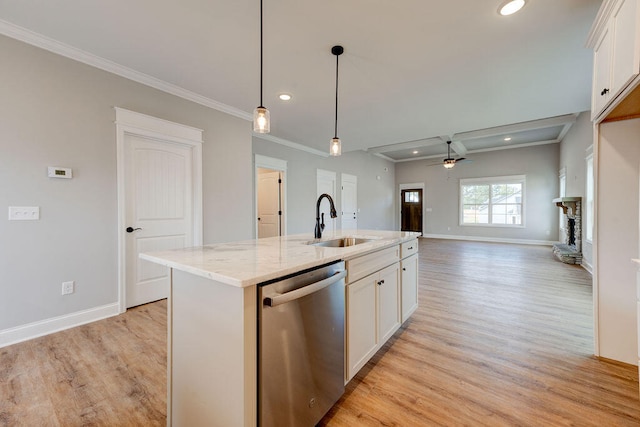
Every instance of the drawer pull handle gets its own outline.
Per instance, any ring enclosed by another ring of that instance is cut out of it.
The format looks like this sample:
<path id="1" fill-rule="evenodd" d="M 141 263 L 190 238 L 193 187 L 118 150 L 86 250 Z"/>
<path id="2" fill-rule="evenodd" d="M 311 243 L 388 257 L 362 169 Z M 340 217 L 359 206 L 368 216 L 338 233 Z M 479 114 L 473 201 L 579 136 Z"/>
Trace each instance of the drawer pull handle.
<path id="1" fill-rule="evenodd" d="M 609 89 L 607 88 L 603 89 L 601 92 L 601 96 L 603 96 L 609 92 Z"/>
<path id="2" fill-rule="evenodd" d="M 380 280 L 382 281 L 378 281 L 377 285 L 378 284 L 380 287 L 383 283 L 384 285 L 384 280 Z"/>
<path id="3" fill-rule="evenodd" d="M 412 246 L 407 249 L 409 250 L 413 250 L 413 246 Z"/>

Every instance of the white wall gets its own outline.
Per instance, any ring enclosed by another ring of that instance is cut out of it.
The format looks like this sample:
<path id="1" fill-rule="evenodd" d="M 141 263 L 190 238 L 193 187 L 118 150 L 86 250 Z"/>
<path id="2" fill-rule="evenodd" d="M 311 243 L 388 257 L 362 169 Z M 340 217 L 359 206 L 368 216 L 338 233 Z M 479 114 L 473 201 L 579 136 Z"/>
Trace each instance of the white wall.
<path id="1" fill-rule="evenodd" d="M 566 135 L 560 145 L 560 153 L 559 170 L 565 167 L 566 173 L 566 196 L 571 197 L 582 197 L 582 204 L 583 208 L 582 221 L 583 228 L 582 239 L 583 264 L 591 272 L 593 264 L 593 249 L 592 242 L 587 242 L 585 239 L 586 234 L 584 230 L 587 222 L 586 219 L 587 215 L 585 202 L 586 186 L 586 159 L 587 155 L 592 153 L 593 137 L 593 126 L 590 120 L 590 111 L 581 113 L 578 117 L 577 120 Z"/>
<path id="2" fill-rule="evenodd" d="M 482 240 L 529 241 L 537 243 L 555 240 L 558 233 L 558 218 L 557 209 L 551 201 L 557 196 L 558 186 L 558 144 L 546 145 L 473 154 L 466 155 L 472 162 L 461 163 L 448 171 L 439 164 L 430 166 L 434 160 L 427 160 L 396 163 L 396 181 L 398 185 L 408 183 L 424 183 L 425 235 L 452 238 L 466 238 Z M 525 219 L 526 228 L 484 227 L 459 226 L 459 180 L 465 178 L 495 177 L 526 174 Z"/>
<path id="3" fill-rule="evenodd" d="M 251 238 L 253 228 L 252 201 L 251 123 L 179 98 L 0 35 L 2 98 L 0 105 L 0 179 L 3 183 L 0 195 L 0 208 L 4 213 L 0 218 L 0 271 L 2 275 L 0 302 L 0 331 L 114 303 L 117 299 L 117 218 L 115 106 L 204 129 L 203 164 L 204 243 Z M 7 206 L 40 206 L 40 221 L 7 221 Z M 73 167 L 74 178 L 70 180 L 47 179 L 47 166 Z M 76 280 L 76 293 L 61 297 L 61 282 Z"/>
<path id="4" fill-rule="evenodd" d="M 337 172 L 337 189 L 335 201 L 337 210 L 340 211 L 340 173 L 347 173 L 357 176 L 358 206 L 359 210 L 358 229 L 383 229 L 392 230 L 397 229 L 394 214 L 395 187 L 393 163 L 362 151 L 348 152 L 338 157 L 323 157 L 258 138 L 253 138 L 253 153 L 288 161 L 285 181 L 287 192 L 287 234 L 309 233 L 312 237 L 315 225 L 316 185 L 317 168 Z"/>
<path id="5" fill-rule="evenodd" d="M 639 257 L 640 231 L 638 221 L 639 216 L 640 138 L 640 119 L 608 123 L 600 125 L 600 134 L 597 149 L 597 206 L 596 219 L 597 223 L 596 236 L 597 263 L 595 271 L 598 285 L 599 356 L 637 365 L 638 359 L 637 334 L 636 277 L 637 265 L 630 260 Z"/>

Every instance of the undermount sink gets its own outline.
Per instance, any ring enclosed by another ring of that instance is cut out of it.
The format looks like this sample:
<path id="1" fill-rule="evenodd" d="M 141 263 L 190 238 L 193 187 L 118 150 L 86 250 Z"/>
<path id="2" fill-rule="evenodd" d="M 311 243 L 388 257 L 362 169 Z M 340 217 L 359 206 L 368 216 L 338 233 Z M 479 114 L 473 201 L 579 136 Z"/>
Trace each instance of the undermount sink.
<path id="1" fill-rule="evenodd" d="M 320 241 L 312 241 L 308 243 L 309 245 L 327 247 L 347 247 L 369 242 L 373 241 L 374 239 L 361 238 L 351 237 L 345 237 L 336 239 Z"/>

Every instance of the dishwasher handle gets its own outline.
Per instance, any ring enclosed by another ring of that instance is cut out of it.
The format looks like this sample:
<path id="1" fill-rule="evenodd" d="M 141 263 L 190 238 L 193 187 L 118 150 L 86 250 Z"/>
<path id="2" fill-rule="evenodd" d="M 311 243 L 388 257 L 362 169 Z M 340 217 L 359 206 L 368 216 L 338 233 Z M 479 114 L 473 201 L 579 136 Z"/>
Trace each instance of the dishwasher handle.
<path id="1" fill-rule="evenodd" d="M 264 304 L 268 306 L 273 307 L 298 299 L 325 288 L 345 278 L 347 274 L 347 270 L 340 270 L 330 277 L 325 279 L 300 288 L 283 294 L 277 294 L 272 297 L 266 297 L 264 300 Z"/>

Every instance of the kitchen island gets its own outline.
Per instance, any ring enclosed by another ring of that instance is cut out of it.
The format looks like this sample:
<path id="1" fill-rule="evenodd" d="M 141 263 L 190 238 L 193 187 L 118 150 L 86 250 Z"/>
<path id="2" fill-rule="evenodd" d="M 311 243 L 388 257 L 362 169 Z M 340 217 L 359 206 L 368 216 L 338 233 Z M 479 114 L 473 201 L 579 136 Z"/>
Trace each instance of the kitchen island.
<path id="1" fill-rule="evenodd" d="M 321 242 L 344 237 L 357 237 L 366 241 L 357 245 L 344 247 L 329 247 L 309 244 L 318 242 L 309 234 L 287 236 L 220 244 L 139 255 L 143 259 L 171 268 L 171 284 L 168 302 L 168 400 L 167 424 L 177 426 L 254 426 L 257 422 L 257 285 L 315 267 L 340 260 L 351 262 L 362 272 L 356 283 L 363 282 L 362 275 L 368 276 L 392 263 L 396 263 L 398 273 L 403 248 L 416 258 L 418 233 L 374 230 L 357 230 L 325 235 Z M 396 305 L 399 319 L 401 291 L 398 287 Z M 374 264 L 384 260 L 378 269 Z"/>

